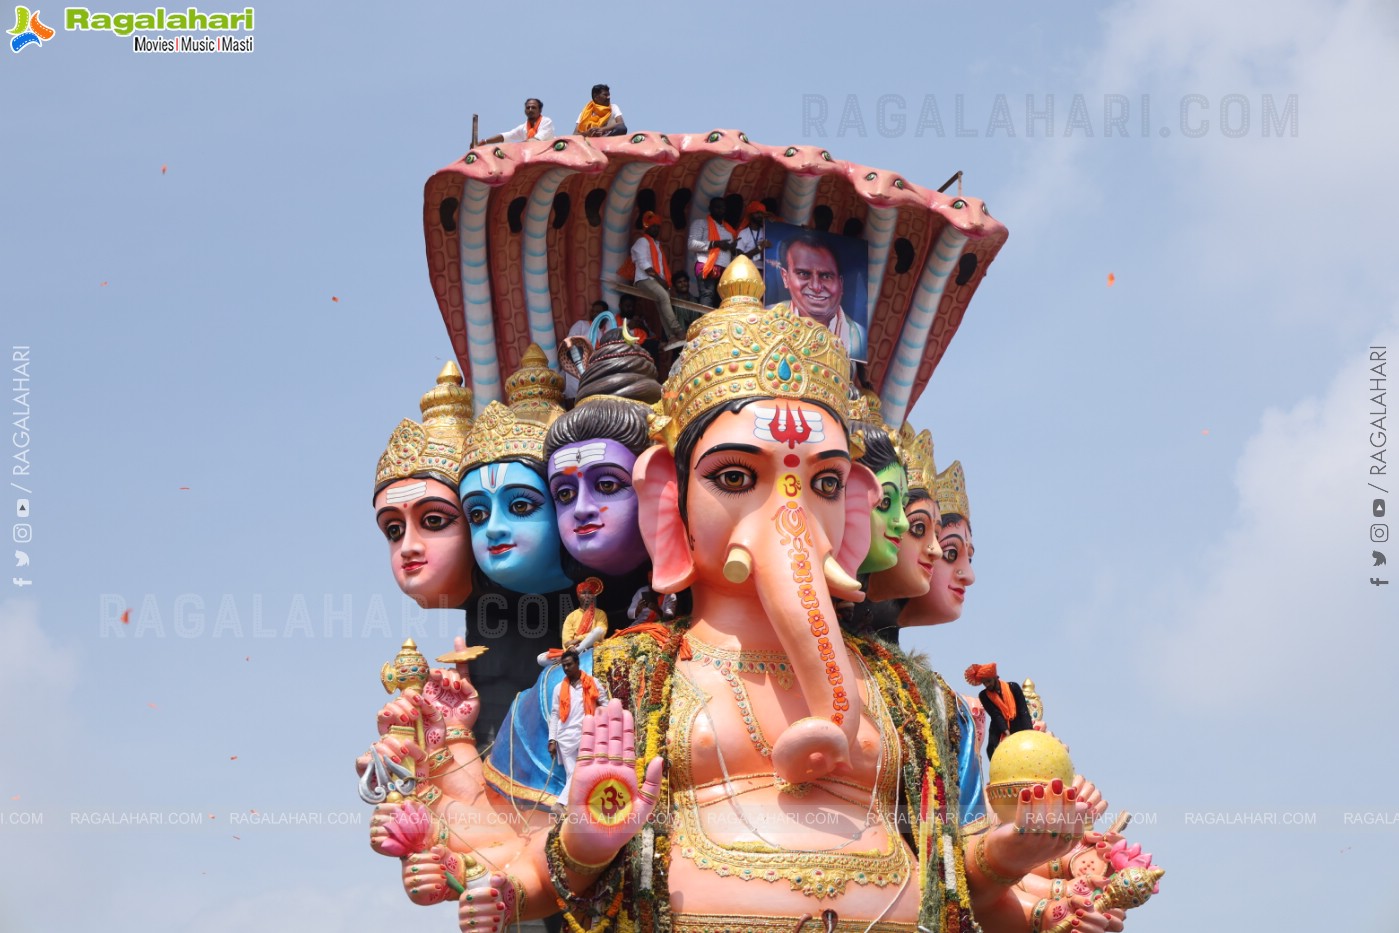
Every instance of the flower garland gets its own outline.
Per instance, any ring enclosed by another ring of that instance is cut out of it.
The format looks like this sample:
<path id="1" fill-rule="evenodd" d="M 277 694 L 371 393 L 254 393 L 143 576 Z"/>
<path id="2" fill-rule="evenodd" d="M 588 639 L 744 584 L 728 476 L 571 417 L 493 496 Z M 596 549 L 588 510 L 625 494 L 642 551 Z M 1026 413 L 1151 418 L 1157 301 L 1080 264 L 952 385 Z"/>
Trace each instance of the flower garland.
<path id="1" fill-rule="evenodd" d="M 559 904 L 571 933 L 602 933 L 615 923 L 615 933 L 663 932 L 671 929 L 668 871 L 670 859 L 669 777 L 663 775 L 658 793 L 658 804 L 647 822 L 595 884 L 590 898 L 572 896 L 551 862 Z M 643 780 L 646 763 L 660 754 L 669 728 L 671 685 L 675 661 L 682 652 L 688 619 L 681 619 L 668 626 L 611 639 L 596 646 L 594 675 L 607 678 L 610 695 L 618 699 L 632 712 L 636 725 L 638 787 Z M 600 920 L 585 928 L 576 913 L 593 914 L 603 901 L 611 899 Z M 545 855 L 553 860 L 552 843 Z"/>
<path id="2" fill-rule="evenodd" d="M 959 828 L 954 818 L 955 802 L 949 800 L 949 786 L 942 773 L 941 761 L 945 758 L 928 711 L 933 707 L 926 701 L 908 666 L 878 641 L 852 637 L 848 638 L 862 652 L 884 693 L 905 718 L 901 727 L 907 734 L 904 787 L 910 809 L 919 814 L 916 831 L 921 889 L 920 924 L 952 933 L 968 933 L 977 929 L 972 913 Z M 934 871 L 939 862 L 942 871 Z"/>

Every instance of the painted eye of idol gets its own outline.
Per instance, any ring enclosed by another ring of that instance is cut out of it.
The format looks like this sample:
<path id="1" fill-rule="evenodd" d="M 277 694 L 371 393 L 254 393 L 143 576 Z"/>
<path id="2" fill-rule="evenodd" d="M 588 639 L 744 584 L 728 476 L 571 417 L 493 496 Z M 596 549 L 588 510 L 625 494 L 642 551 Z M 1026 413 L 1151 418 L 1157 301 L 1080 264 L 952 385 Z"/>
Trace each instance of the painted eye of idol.
<path id="1" fill-rule="evenodd" d="M 437 532 L 445 530 L 461 518 L 461 514 L 443 503 L 439 507 L 423 513 L 418 518 L 419 527 L 426 531 Z M 387 514 L 381 518 L 381 530 L 389 542 L 396 542 L 402 539 L 406 531 L 406 523 L 399 515 Z"/>
<path id="2" fill-rule="evenodd" d="M 967 206 L 967 202 L 960 198 L 953 201 L 951 205 L 952 209 L 963 209 Z"/>
<path id="3" fill-rule="evenodd" d="M 506 157 L 504 152 L 502 148 L 496 147 L 493 152 L 493 156 L 498 159 L 503 159 Z"/>
<path id="4" fill-rule="evenodd" d="M 928 529 L 928 522 L 921 517 L 911 520 L 908 533 L 915 539 L 922 539 L 926 536 Z"/>
<path id="5" fill-rule="evenodd" d="M 867 173 L 865 177 L 865 181 L 874 181 L 877 177 L 877 172 L 873 171 Z"/>
<path id="6" fill-rule="evenodd" d="M 718 142 L 721 137 L 721 133 L 716 131 L 710 133 L 707 138 L 707 142 L 712 143 Z"/>
<path id="7" fill-rule="evenodd" d="M 474 152 L 468 152 L 465 156 L 463 161 L 467 164 L 474 164 L 478 159 L 478 155 Z"/>
<path id="8" fill-rule="evenodd" d="M 816 493 L 824 498 L 832 500 L 839 499 L 844 489 L 844 479 L 838 471 L 830 470 L 817 475 L 811 482 L 811 487 Z"/>
<path id="9" fill-rule="evenodd" d="M 556 151 L 562 151 L 566 149 L 568 144 L 566 140 L 559 140 L 554 144 L 552 148 Z"/>
<path id="10" fill-rule="evenodd" d="M 894 187 L 901 190 L 905 188 L 906 184 L 902 178 L 896 178 L 893 183 Z"/>
<path id="11" fill-rule="evenodd" d="M 749 139 L 745 133 L 741 132 L 738 135 L 740 140 L 745 143 L 749 143 Z"/>
<path id="12" fill-rule="evenodd" d="M 833 158 L 828 151 L 822 150 L 820 154 L 822 159 L 825 161 L 834 161 Z"/>
<path id="13" fill-rule="evenodd" d="M 757 474 L 753 469 L 737 462 L 721 462 L 703 474 L 704 480 L 718 493 L 731 495 L 746 493 L 757 486 Z"/>
<path id="14" fill-rule="evenodd" d="M 784 151 L 784 156 L 789 158 L 795 156 L 798 151 L 796 147 L 789 147 Z"/>
<path id="15" fill-rule="evenodd" d="M 535 496 L 521 491 L 508 503 L 508 509 L 511 514 L 520 517 L 528 516 L 539 510 L 544 504 L 542 497 Z"/>
<path id="16" fill-rule="evenodd" d="M 645 134 L 639 133 L 632 136 L 630 142 L 633 144 L 638 144 L 646 140 Z"/>

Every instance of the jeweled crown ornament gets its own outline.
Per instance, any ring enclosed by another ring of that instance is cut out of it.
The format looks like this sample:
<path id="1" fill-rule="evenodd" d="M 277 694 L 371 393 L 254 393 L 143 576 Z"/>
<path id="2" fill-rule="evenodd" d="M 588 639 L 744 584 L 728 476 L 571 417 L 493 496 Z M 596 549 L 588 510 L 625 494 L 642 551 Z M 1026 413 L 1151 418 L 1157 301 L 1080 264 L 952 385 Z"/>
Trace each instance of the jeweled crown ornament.
<path id="1" fill-rule="evenodd" d="M 385 486 L 400 479 L 428 476 L 455 487 L 459 482 L 466 453 L 466 439 L 472 425 L 473 393 L 463 385 L 463 375 L 455 362 L 448 362 L 438 374 L 435 387 L 422 396 L 420 404 L 423 419 L 421 424 L 405 419 L 396 427 L 377 465 L 375 483 L 376 494 Z"/>
<path id="2" fill-rule="evenodd" d="M 911 426 L 905 422 L 899 433 L 900 440 L 898 446 L 906 467 L 909 489 L 921 489 L 931 492 L 937 475 L 934 459 L 934 446 L 930 431 L 925 429 L 915 434 Z"/>
<path id="3" fill-rule="evenodd" d="M 690 326 L 685 347 L 651 419 L 653 435 L 672 450 L 685 426 L 707 411 L 732 399 L 764 397 L 819 402 L 835 412 L 843 422 L 848 419 L 850 362 L 844 345 L 828 328 L 785 307 L 762 308 L 763 279 L 750 259 L 740 256 L 730 264 L 717 286 L 723 302 Z"/>
<path id="4" fill-rule="evenodd" d="M 523 355 L 518 369 L 504 381 L 508 406 L 520 417 L 541 422 L 546 428 L 563 413 L 562 403 L 565 383 L 563 376 L 549 368 L 547 357 L 538 344 L 530 344 Z"/>
<path id="5" fill-rule="evenodd" d="M 462 471 L 463 475 L 479 467 L 510 457 L 528 457 L 543 461 L 544 441 L 547 429 L 544 423 L 528 418 L 518 417 L 513 409 L 499 402 L 491 402 L 476 420 L 467 441 L 467 457 Z"/>
<path id="6" fill-rule="evenodd" d="M 507 457 L 522 456 L 544 460 L 544 441 L 548 427 L 562 414 L 563 378 L 548 367 L 547 358 L 537 344 L 531 344 L 522 356 L 520 368 L 505 380 L 507 404 L 492 402 L 477 418 L 467 439 L 467 460 L 461 474 Z"/>
<path id="7" fill-rule="evenodd" d="M 943 516 L 955 514 L 970 520 L 970 511 L 966 488 L 965 476 L 960 461 L 954 461 L 946 470 L 936 476 L 933 492 L 934 497 L 938 503 L 939 511 Z"/>

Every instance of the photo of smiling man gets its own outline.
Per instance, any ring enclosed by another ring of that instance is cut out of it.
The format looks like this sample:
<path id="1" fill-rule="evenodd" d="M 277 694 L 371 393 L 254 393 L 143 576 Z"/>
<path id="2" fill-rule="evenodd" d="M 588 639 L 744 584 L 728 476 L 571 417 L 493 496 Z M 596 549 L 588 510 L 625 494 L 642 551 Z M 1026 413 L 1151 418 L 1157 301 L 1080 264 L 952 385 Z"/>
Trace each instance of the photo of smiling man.
<path id="1" fill-rule="evenodd" d="M 788 304 L 801 315 L 822 322 L 845 343 L 853 362 L 867 359 L 867 244 L 861 239 L 834 235 L 781 223 L 768 223 L 768 237 L 772 244 L 766 254 L 765 284 L 767 296 L 778 304 Z"/>

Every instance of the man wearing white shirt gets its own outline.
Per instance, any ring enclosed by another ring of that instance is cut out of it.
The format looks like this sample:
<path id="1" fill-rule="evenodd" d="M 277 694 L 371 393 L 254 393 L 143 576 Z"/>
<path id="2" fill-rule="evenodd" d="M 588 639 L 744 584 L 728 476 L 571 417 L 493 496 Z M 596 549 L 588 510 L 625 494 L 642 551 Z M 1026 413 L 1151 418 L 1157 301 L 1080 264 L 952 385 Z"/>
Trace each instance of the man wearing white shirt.
<path id="1" fill-rule="evenodd" d="M 760 202 L 749 202 L 747 209 L 747 222 L 739 232 L 736 247 L 738 253 L 746 256 L 753 261 L 760 275 L 765 271 L 764 251 L 771 245 L 765 234 L 766 207 Z"/>
<path id="2" fill-rule="evenodd" d="M 526 122 L 502 134 L 481 141 L 480 145 L 488 145 L 503 142 L 522 142 L 528 139 L 549 140 L 556 136 L 551 118 L 542 115 L 542 101 L 536 98 L 528 98 L 524 104 Z"/>
<path id="3" fill-rule="evenodd" d="M 565 769 L 565 782 L 558 799 L 566 804 L 572 776 L 576 767 L 581 737 L 583 716 L 595 714 L 598 708 L 606 704 L 609 698 L 605 686 L 580 669 L 578 652 L 572 648 L 564 651 L 560 663 L 565 675 L 551 704 L 548 727 L 548 751 Z"/>
<path id="4" fill-rule="evenodd" d="M 685 340 L 685 330 L 674 312 L 669 291 L 671 280 L 670 267 L 658 238 L 661 232 L 660 218 L 654 211 L 647 211 L 642 218 L 643 234 L 632 245 L 630 255 L 635 268 L 634 285 L 646 293 L 656 305 L 668 342 L 667 349 Z"/>
<path id="5" fill-rule="evenodd" d="M 611 103 L 610 88 L 604 84 L 596 84 L 591 91 L 591 100 L 580 113 L 574 134 L 587 137 L 612 136 L 623 135 L 628 131 L 620 107 Z"/>
<path id="6" fill-rule="evenodd" d="M 732 260 L 736 242 L 736 232 L 724 219 L 726 207 L 724 199 L 717 197 L 710 200 L 708 216 L 691 222 L 688 232 L 688 249 L 693 259 L 699 302 L 713 308 L 718 306 L 719 299 L 717 288 L 720 277 Z"/>

